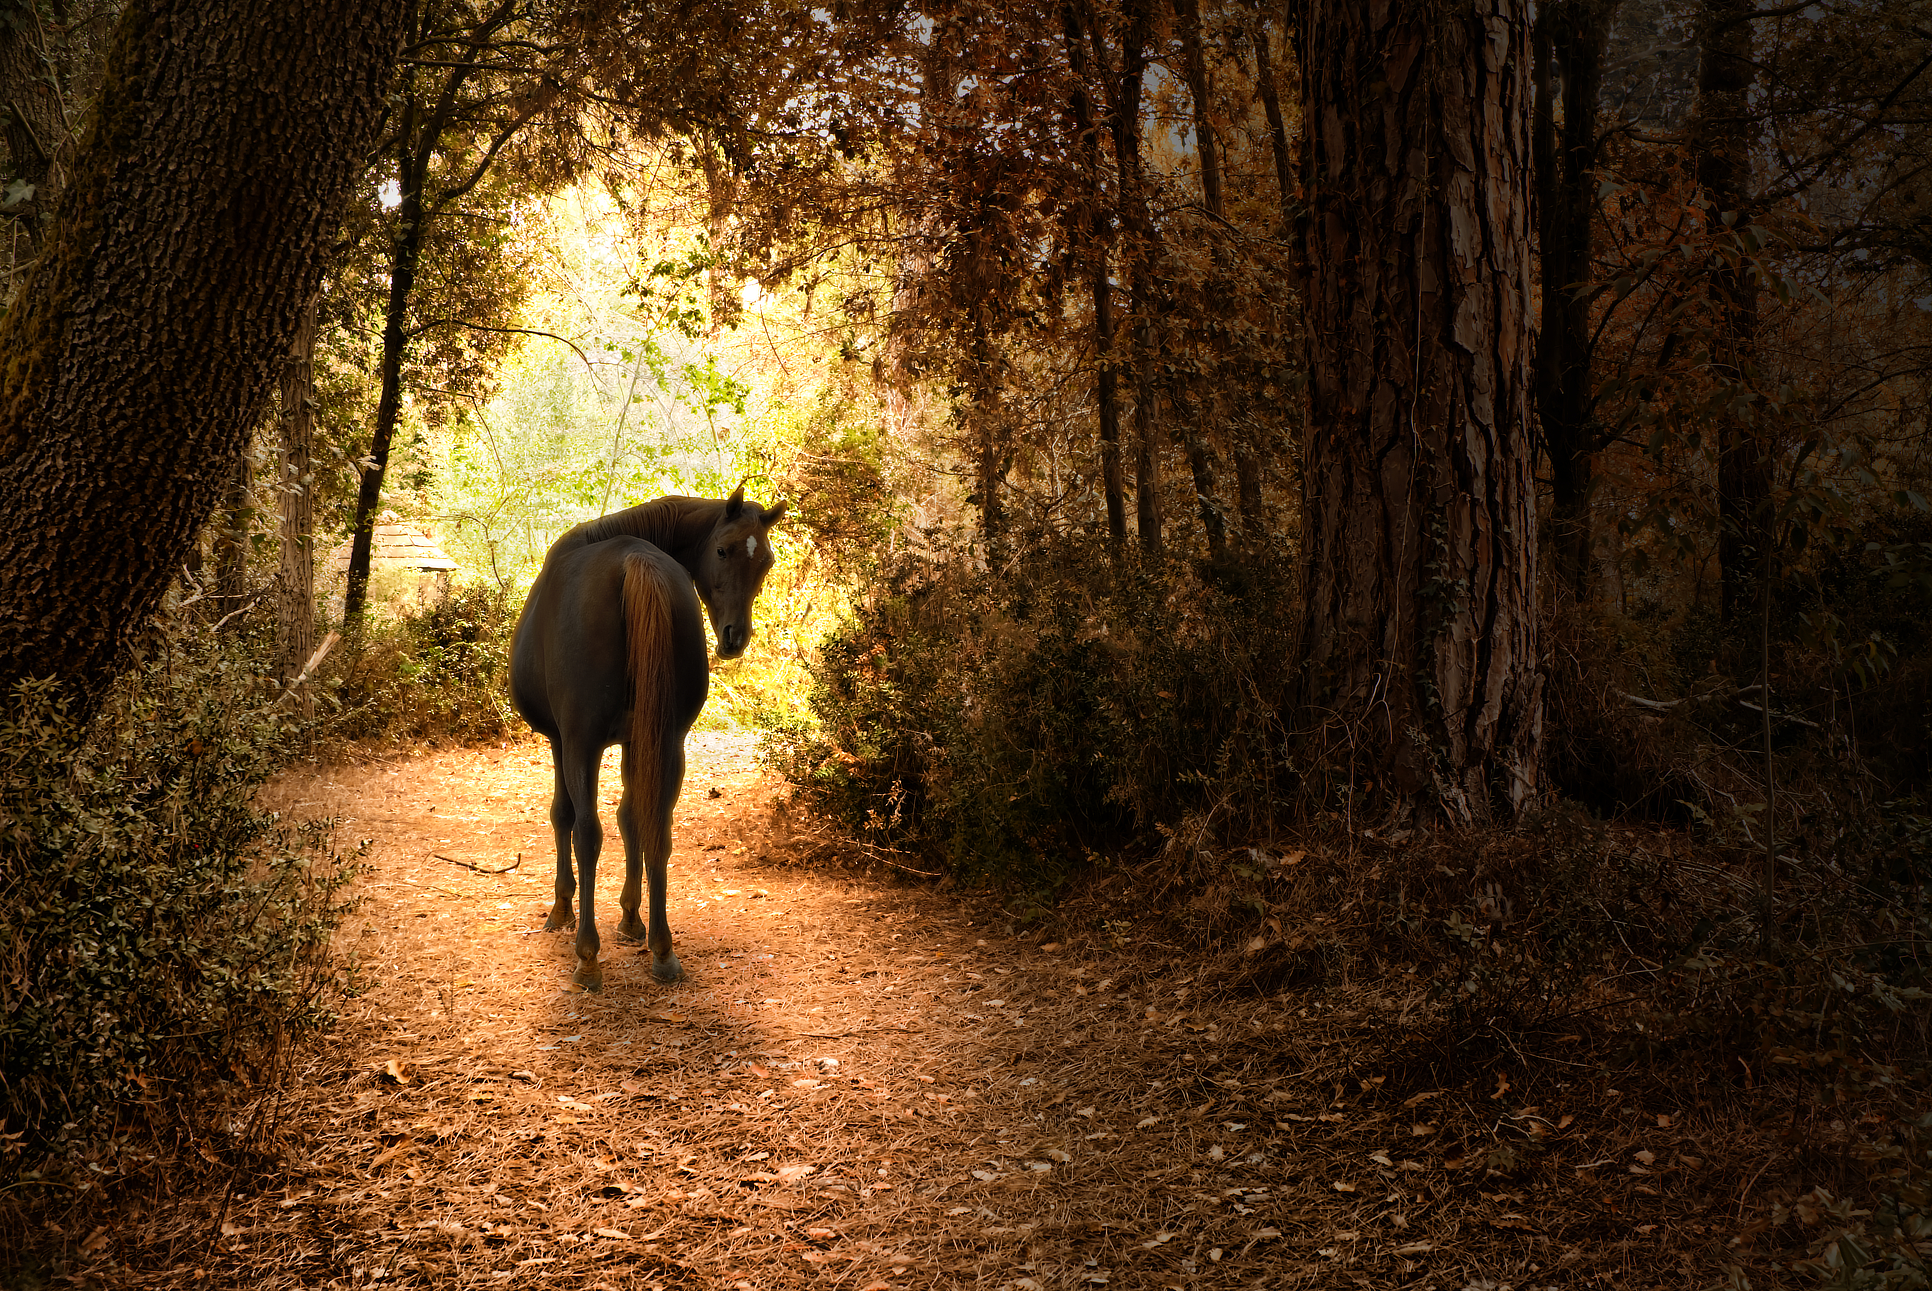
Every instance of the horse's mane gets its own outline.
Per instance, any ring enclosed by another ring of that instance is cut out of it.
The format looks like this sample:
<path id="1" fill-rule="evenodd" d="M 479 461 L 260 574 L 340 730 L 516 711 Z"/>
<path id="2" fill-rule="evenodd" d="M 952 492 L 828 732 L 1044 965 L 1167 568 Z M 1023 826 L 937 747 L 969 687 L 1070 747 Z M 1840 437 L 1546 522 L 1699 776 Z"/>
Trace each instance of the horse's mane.
<path id="1" fill-rule="evenodd" d="M 651 543 L 675 558 L 691 545 L 704 539 L 715 525 L 726 504 L 723 500 L 675 496 L 664 497 L 581 523 L 559 538 L 550 551 L 556 553 L 622 536 L 636 537 Z"/>

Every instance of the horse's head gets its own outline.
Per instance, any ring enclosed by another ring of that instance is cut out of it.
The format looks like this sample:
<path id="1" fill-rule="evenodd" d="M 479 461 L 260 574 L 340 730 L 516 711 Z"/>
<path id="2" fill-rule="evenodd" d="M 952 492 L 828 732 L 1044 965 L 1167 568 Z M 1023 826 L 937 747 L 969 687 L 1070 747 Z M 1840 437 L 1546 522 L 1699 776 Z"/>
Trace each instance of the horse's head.
<path id="1" fill-rule="evenodd" d="M 788 504 L 781 502 L 769 510 L 762 510 L 758 504 L 745 502 L 742 483 L 729 499 L 699 555 L 695 584 L 712 622 L 719 658 L 730 659 L 742 654 L 752 636 L 751 613 L 753 603 L 774 561 L 767 531 L 784 516 Z"/>

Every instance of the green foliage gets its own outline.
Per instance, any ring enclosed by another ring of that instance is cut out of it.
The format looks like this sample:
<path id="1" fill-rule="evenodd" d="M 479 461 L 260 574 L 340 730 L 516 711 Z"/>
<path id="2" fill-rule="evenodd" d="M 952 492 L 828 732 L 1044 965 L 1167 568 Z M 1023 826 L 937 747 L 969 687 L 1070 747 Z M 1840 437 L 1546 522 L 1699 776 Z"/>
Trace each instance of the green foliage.
<path id="1" fill-rule="evenodd" d="M 131 1100 L 205 1093 L 213 1080 L 262 1072 L 290 1042 L 325 1025 L 330 934 L 348 907 L 343 890 L 352 871 L 329 845 L 329 822 L 287 823 L 257 806 L 257 791 L 288 755 L 295 732 L 286 713 L 269 706 L 255 669 L 237 653 L 177 638 L 163 641 L 148 661 L 121 679 L 93 725 L 76 731 L 65 697 L 53 683 L 23 682 L 0 709 L 0 1061 L 14 1170 L 105 1132 Z"/>
<path id="2" fill-rule="evenodd" d="M 479 584 L 463 587 L 420 610 L 391 621 L 371 621 L 325 684 L 333 714 L 325 717 L 324 728 L 332 738 L 386 743 L 425 741 L 460 743 L 500 738 L 510 730 L 515 719 L 508 699 L 509 651 L 520 604 L 498 588 Z"/>
<path id="3" fill-rule="evenodd" d="M 1256 568 L 1250 595 L 1239 598 L 1198 583 L 1181 567 L 1153 566 L 1114 573 L 1094 545 L 1049 540 L 1026 565 L 998 573 L 902 560 L 824 645 L 812 671 L 816 731 L 780 733 L 778 758 L 808 804 L 878 850 L 940 863 L 962 878 L 1047 891 L 1086 859 L 1196 816 L 1246 830 L 1263 826 L 1275 802 L 1280 736 L 1275 717 L 1292 623 L 1280 568 Z"/>

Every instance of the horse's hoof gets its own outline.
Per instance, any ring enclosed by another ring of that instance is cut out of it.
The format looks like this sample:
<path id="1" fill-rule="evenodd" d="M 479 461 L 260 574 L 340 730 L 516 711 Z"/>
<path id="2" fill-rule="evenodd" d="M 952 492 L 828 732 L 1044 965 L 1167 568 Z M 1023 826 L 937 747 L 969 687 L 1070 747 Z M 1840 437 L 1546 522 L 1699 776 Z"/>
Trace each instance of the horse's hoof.
<path id="1" fill-rule="evenodd" d="M 646 929 L 642 922 L 634 916 L 626 916 L 617 927 L 616 932 L 619 938 L 632 943 L 641 943 L 646 941 Z"/>
<path id="2" fill-rule="evenodd" d="M 560 903 L 553 906 L 542 931 L 552 932 L 570 928 L 576 923 L 574 912 L 566 905 Z"/>
<path id="3" fill-rule="evenodd" d="M 603 972 L 600 964 L 595 960 L 586 960 L 580 957 L 577 969 L 573 977 L 573 982 L 585 992 L 600 992 L 603 986 Z"/>
<path id="4" fill-rule="evenodd" d="M 683 980 L 684 970 L 675 954 L 670 954 L 661 959 L 654 959 L 651 970 L 654 979 L 663 984 L 668 984 Z"/>

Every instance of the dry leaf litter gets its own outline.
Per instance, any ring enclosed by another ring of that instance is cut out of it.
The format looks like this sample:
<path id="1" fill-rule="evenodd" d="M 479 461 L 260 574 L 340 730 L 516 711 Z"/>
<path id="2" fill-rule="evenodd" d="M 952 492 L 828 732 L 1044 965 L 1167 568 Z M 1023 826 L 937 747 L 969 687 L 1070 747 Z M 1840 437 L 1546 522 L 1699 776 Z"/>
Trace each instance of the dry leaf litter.
<path id="1" fill-rule="evenodd" d="M 670 916 L 689 979 L 665 988 L 613 933 L 623 861 L 612 827 L 598 878 L 607 988 L 595 995 L 570 990 L 569 934 L 540 932 L 554 880 L 548 751 L 539 743 L 432 753 L 330 768 L 277 786 L 278 806 L 339 817 L 343 836 L 373 839 L 362 908 L 338 941 L 359 985 L 325 1048 L 236 1122 L 236 1143 L 203 1147 L 210 1173 L 75 1240 L 74 1284 L 135 1287 L 824 1288 L 1401 1287 L 1469 1291 L 1581 1286 L 1675 1286 L 1714 1263 L 1729 1218 L 1720 1181 L 1698 1179 L 1711 1124 L 1643 1108 L 1590 1067 L 1528 1106 L 1509 1088 L 1420 1089 L 1359 1066 L 1369 1031 L 1404 1006 L 1366 986 L 1260 996 L 1217 990 L 1211 963 L 1123 935 L 1116 920 L 1079 934 L 1004 935 L 1013 922 L 990 900 L 797 864 L 777 784 L 757 768 L 750 736 L 695 734 L 675 823 Z M 607 826 L 618 791 L 614 752 L 601 780 Z"/>

